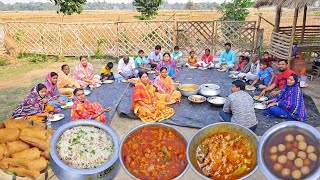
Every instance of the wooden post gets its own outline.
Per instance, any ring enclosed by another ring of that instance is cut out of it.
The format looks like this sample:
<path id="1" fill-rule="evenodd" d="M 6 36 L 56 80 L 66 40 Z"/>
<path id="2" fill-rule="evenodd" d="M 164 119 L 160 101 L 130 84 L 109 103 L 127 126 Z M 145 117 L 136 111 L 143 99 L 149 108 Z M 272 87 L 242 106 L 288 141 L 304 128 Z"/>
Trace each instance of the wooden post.
<path id="1" fill-rule="evenodd" d="M 117 60 L 119 60 L 119 55 L 120 57 L 119 50 L 120 46 L 119 45 L 120 40 L 119 39 L 119 22 L 116 22 L 117 27 L 116 40 L 117 40 L 116 43 L 116 50 Z M 118 64 L 118 61 L 117 62 Z"/>
<path id="2" fill-rule="evenodd" d="M 254 51 L 257 51 L 258 43 L 258 39 L 259 35 L 258 32 L 260 28 L 261 22 L 261 13 L 259 13 L 258 18 L 259 16 L 258 21 L 256 32 L 256 43 L 254 45 Z"/>
<path id="3" fill-rule="evenodd" d="M 58 50 L 59 51 L 58 54 L 60 56 L 62 56 L 62 36 L 61 29 L 61 25 L 62 24 L 58 23 L 58 41 L 59 39 Z"/>
<path id="4" fill-rule="evenodd" d="M 276 12 L 275 25 L 274 30 L 275 32 L 279 32 L 280 22 L 281 18 L 281 14 L 282 8 L 279 4 L 279 6 L 277 6 Z"/>
<path id="5" fill-rule="evenodd" d="M 299 8 L 295 8 L 294 18 L 292 27 L 291 36 L 291 40 L 289 50 L 288 59 L 289 67 L 290 67 L 292 52 L 293 45 L 295 36 L 297 21 L 298 18 Z"/>
<path id="6" fill-rule="evenodd" d="M 177 26 L 177 22 L 174 18 L 173 27 L 173 46 L 177 46 L 177 33 L 178 31 Z"/>
<path id="7" fill-rule="evenodd" d="M 304 10 L 303 19 L 302 30 L 301 34 L 302 32 L 301 36 L 300 43 L 303 43 L 305 31 L 306 20 L 307 14 L 307 5 L 305 5 Z"/>

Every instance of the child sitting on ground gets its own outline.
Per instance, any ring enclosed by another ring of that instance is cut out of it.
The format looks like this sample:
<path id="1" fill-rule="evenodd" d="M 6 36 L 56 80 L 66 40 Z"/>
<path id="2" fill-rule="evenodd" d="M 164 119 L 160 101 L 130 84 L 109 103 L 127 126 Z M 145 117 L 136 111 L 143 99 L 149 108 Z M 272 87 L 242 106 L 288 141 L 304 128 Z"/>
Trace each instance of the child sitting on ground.
<path id="1" fill-rule="evenodd" d="M 261 84 L 259 85 L 259 89 L 263 89 L 271 85 L 276 76 L 272 68 L 268 67 L 268 62 L 264 60 L 261 60 L 260 63 L 260 70 L 257 75 L 258 76 L 257 79 L 255 79 L 251 85 L 252 86 L 253 86 L 259 82 L 259 80 L 261 80 Z"/>
<path id="2" fill-rule="evenodd" d="M 240 55 L 238 61 L 237 67 L 234 69 L 237 71 L 241 71 L 244 67 L 244 62 L 243 64 L 244 56 L 242 55 Z"/>
<path id="3" fill-rule="evenodd" d="M 189 66 L 187 67 L 192 66 L 197 67 L 197 58 L 195 53 L 196 52 L 192 50 L 191 52 L 190 50 L 190 55 L 188 59 L 188 63 L 187 61 L 186 66 Z"/>
<path id="4" fill-rule="evenodd" d="M 177 65 L 181 65 L 183 63 L 182 58 L 183 54 L 182 51 L 179 50 L 179 46 L 175 46 L 174 49 L 173 53 L 172 51 L 172 56 L 173 60 L 176 64 Z"/>
<path id="5" fill-rule="evenodd" d="M 270 56 L 268 52 L 264 52 L 263 57 L 261 60 L 264 60 L 268 62 L 268 66 L 266 66 L 272 68 L 272 62 L 274 61 L 278 61 L 276 59 Z"/>
<path id="6" fill-rule="evenodd" d="M 113 69 L 113 64 L 112 62 L 108 62 L 107 65 L 102 67 L 101 70 L 101 81 L 109 80 L 113 80 L 115 79 L 113 74 L 112 67 Z"/>

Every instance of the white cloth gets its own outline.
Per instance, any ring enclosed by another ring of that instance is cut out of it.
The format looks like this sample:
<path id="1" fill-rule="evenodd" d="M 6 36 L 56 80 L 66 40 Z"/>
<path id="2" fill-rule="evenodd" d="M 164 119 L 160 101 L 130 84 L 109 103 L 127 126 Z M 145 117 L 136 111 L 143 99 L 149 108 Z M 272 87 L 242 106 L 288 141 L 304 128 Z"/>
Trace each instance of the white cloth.
<path id="1" fill-rule="evenodd" d="M 121 73 L 130 72 L 137 67 L 135 67 L 135 62 L 133 58 L 131 57 L 129 57 L 129 62 L 126 64 L 124 63 L 123 58 L 119 60 L 118 64 L 118 68 L 117 70 L 119 74 L 121 71 Z"/>
<path id="2" fill-rule="evenodd" d="M 212 62 L 208 62 L 210 63 L 208 64 L 203 61 L 201 61 L 197 63 L 200 67 L 201 66 L 209 68 L 214 68 L 215 66 Z"/>
<path id="3" fill-rule="evenodd" d="M 228 69 L 231 69 L 235 67 L 235 65 L 233 64 L 227 64 L 224 66 Z M 216 66 L 215 67 L 218 69 L 222 66 L 220 65 L 222 64 L 218 63 L 214 65 Z"/>

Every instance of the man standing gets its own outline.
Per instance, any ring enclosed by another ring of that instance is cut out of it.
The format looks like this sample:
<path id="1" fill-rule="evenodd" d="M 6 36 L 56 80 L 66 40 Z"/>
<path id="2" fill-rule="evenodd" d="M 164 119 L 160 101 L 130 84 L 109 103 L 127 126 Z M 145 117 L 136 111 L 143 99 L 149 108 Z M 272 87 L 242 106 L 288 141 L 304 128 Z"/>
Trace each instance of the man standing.
<path id="1" fill-rule="evenodd" d="M 251 96 L 246 92 L 244 91 L 245 89 L 245 83 L 240 80 L 236 80 L 232 82 L 231 91 L 232 92 L 227 98 L 226 102 L 223 107 L 223 108 L 224 109 L 219 112 L 220 120 L 226 122 L 231 122 L 250 128 L 253 132 L 256 128 L 258 123 L 255 113 L 253 105 L 253 100 Z"/>
<path id="2" fill-rule="evenodd" d="M 236 56 L 233 50 L 231 50 L 231 43 L 225 43 L 225 50 L 220 54 L 219 63 L 218 63 L 214 66 L 218 69 L 224 69 L 224 67 L 228 69 L 233 69 L 235 65 L 236 61 Z"/>
<path id="3" fill-rule="evenodd" d="M 135 62 L 133 58 L 128 56 L 124 56 L 123 58 L 119 60 L 118 65 L 118 73 L 114 75 L 117 80 L 128 80 L 128 79 L 136 77 L 138 73 L 138 70 L 135 69 Z"/>
<path id="4" fill-rule="evenodd" d="M 260 96 L 264 96 L 267 91 L 273 90 L 273 91 L 269 94 L 272 96 L 274 96 L 278 95 L 283 87 L 287 82 L 287 80 L 291 74 L 295 74 L 293 73 L 295 72 L 289 69 L 287 60 L 283 60 L 283 59 L 278 61 L 278 69 L 280 73 L 279 73 L 274 82 L 274 83 L 267 87 L 261 92 Z M 278 88 L 275 87 L 279 86 L 278 87 Z M 274 90 L 272 89 L 276 89 Z"/>
<path id="5" fill-rule="evenodd" d="M 161 47 L 160 45 L 156 45 L 155 47 L 155 51 L 154 51 L 151 53 L 149 55 L 147 59 L 147 64 L 149 64 L 149 67 L 154 68 L 157 66 L 158 62 L 162 61 L 163 59 L 163 57 L 161 53 Z"/>

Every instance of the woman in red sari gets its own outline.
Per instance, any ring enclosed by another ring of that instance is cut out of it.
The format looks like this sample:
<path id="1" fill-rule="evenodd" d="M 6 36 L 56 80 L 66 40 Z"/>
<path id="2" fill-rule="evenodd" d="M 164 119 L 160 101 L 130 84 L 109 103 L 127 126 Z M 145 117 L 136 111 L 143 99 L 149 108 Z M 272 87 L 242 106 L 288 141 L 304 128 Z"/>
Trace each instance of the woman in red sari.
<path id="1" fill-rule="evenodd" d="M 75 97 L 74 98 L 74 103 L 72 107 L 71 113 L 71 117 L 72 121 L 79 120 L 87 119 L 91 119 L 99 121 L 105 123 L 106 121 L 106 117 L 103 113 L 108 112 L 112 109 L 110 107 L 103 109 L 101 105 L 98 103 L 92 103 L 87 100 L 84 93 L 84 90 L 80 88 L 76 88 L 73 93 Z"/>
<path id="2" fill-rule="evenodd" d="M 166 106 L 166 103 L 160 100 L 157 101 L 157 98 L 155 94 L 155 88 L 151 83 L 148 77 L 147 73 L 143 72 L 144 73 L 139 73 L 139 80 L 136 84 L 134 89 L 132 99 L 133 97 L 131 110 L 133 110 L 135 115 L 139 117 L 143 122 L 160 122 L 173 116 L 175 112 L 174 111 L 171 107 Z"/>

